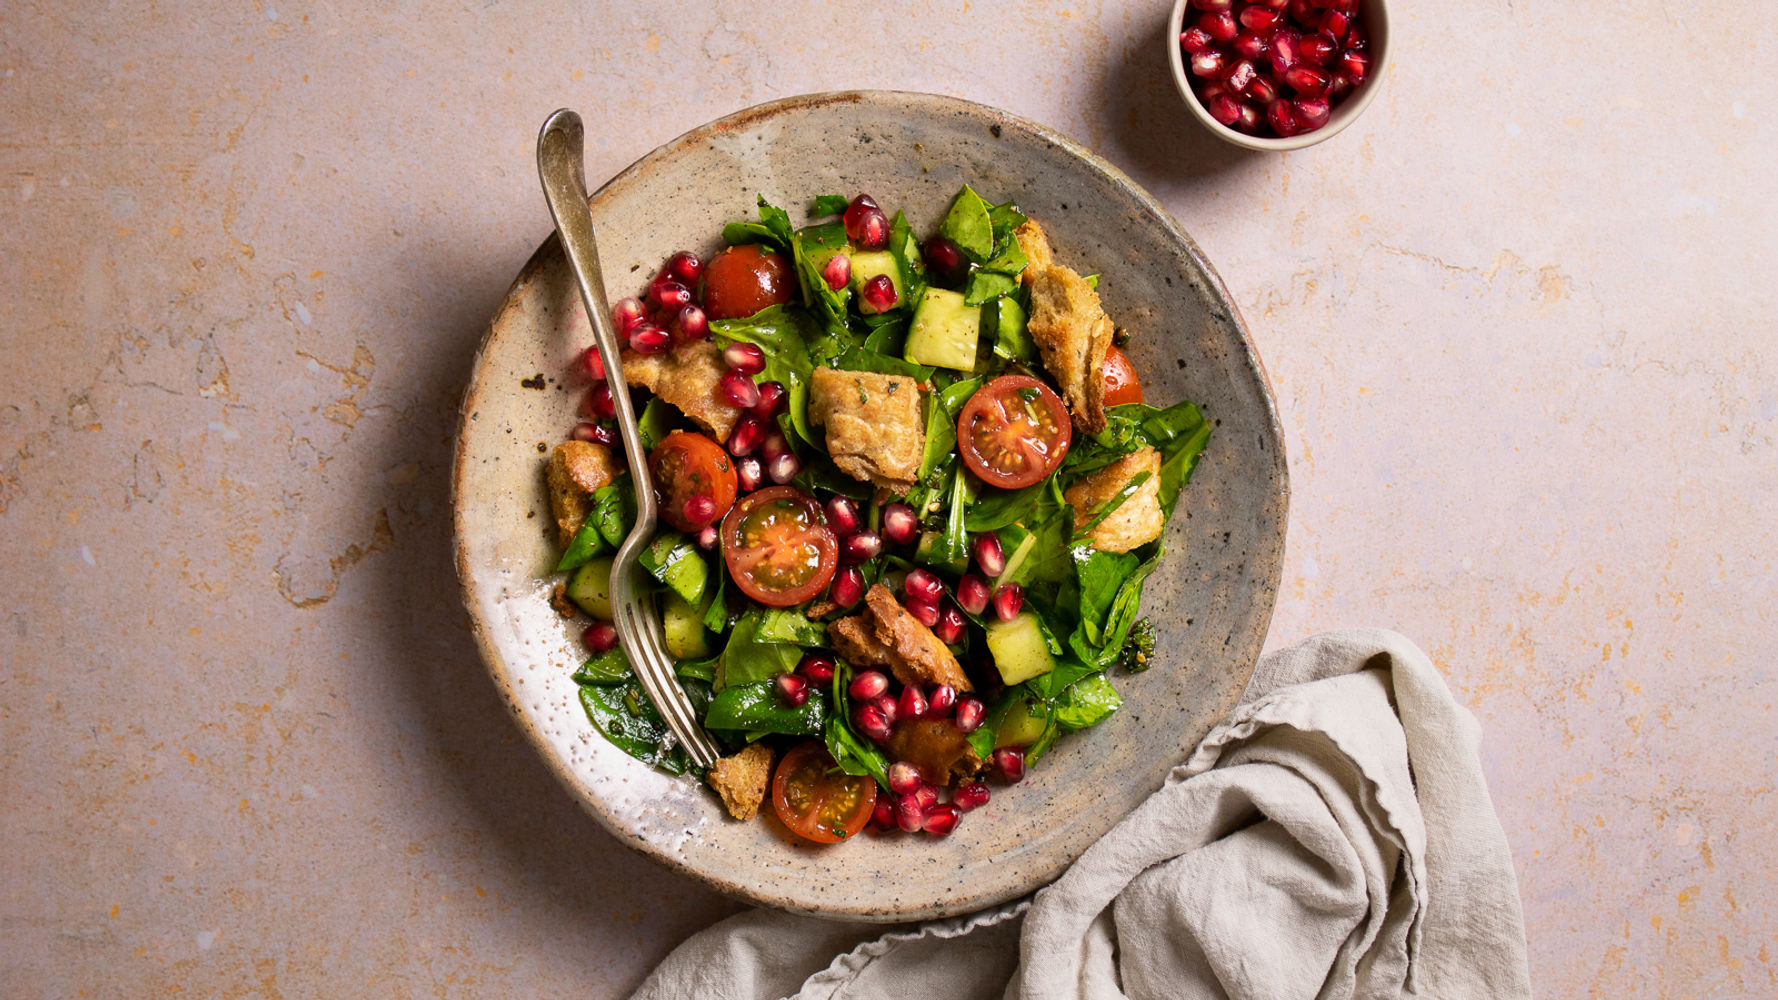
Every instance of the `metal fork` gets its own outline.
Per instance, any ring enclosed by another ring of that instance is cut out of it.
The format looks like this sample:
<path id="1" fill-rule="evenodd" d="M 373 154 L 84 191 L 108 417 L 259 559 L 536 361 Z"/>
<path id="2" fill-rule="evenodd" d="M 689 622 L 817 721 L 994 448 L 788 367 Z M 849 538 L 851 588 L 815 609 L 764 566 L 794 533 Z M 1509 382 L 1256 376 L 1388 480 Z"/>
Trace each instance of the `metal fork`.
<path id="1" fill-rule="evenodd" d="M 562 108 L 548 117 L 540 132 L 537 153 L 540 177 L 549 207 L 581 294 L 609 380 L 616 389 L 611 395 L 637 501 L 637 519 L 616 555 L 611 572 L 611 598 L 618 638 L 633 670 L 665 722 L 698 766 L 707 768 L 722 755 L 702 725 L 675 674 L 673 658 L 666 652 L 662 622 L 653 610 L 648 594 L 636 586 L 638 557 L 655 531 L 658 510 L 637 420 L 622 374 L 619 343 L 611 323 L 585 187 L 583 154 L 584 134 L 581 118 L 574 111 Z"/>

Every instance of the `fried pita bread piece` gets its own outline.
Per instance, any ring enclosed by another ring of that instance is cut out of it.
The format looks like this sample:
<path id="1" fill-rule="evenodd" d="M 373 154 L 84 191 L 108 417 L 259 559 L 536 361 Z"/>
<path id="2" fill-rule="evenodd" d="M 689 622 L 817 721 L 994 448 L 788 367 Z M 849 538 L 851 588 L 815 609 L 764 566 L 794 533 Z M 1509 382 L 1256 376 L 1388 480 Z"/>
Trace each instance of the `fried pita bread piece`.
<path id="1" fill-rule="evenodd" d="M 918 382 L 906 376 L 816 367 L 811 378 L 809 408 L 811 422 L 825 425 L 827 449 L 836 467 L 852 477 L 903 495 L 913 487 L 925 448 L 925 429 Z"/>
<path id="2" fill-rule="evenodd" d="M 1014 231 L 1014 237 L 1028 261 L 1028 265 L 1020 274 L 1021 281 L 1028 285 L 1034 281 L 1037 275 L 1055 265 L 1053 252 L 1046 233 L 1036 221 L 1029 219 Z"/>
<path id="3" fill-rule="evenodd" d="M 592 506 L 592 493 L 608 484 L 623 470 L 606 447 L 594 443 L 571 440 L 557 445 L 546 464 L 546 476 L 549 498 L 561 546 L 567 547 L 584 522 Z"/>
<path id="4" fill-rule="evenodd" d="M 734 819 L 744 821 L 752 818 L 757 812 L 764 799 L 771 775 L 773 752 L 765 743 L 754 743 L 732 756 L 719 759 L 709 768 L 708 782 L 720 796 L 727 811 Z"/>
<path id="5" fill-rule="evenodd" d="M 1159 501 L 1161 455 L 1154 447 L 1146 447 L 1121 458 L 1117 461 L 1088 475 L 1065 491 L 1064 498 L 1074 509 L 1075 528 L 1077 532 L 1097 516 L 1101 507 L 1119 493 L 1140 473 L 1149 472 L 1149 478 L 1088 533 L 1093 546 L 1102 551 L 1116 553 L 1127 552 L 1160 537 L 1165 528 L 1165 516 Z"/>
<path id="6" fill-rule="evenodd" d="M 626 349 L 621 353 L 625 380 L 632 386 L 642 386 L 678 408 L 688 417 L 708 431 L 721 443 L 727 440 L 742 411 L 722 400 L 717 393 L 718 383 L 727 370 L 720 348 L 710 339 L 685 342 L 664 353 L 645 354 Z"/>
<path id="7" fill-rule="evenodd" d="M 1038 348 L 1045 368 L 1057 382 L 1077 428 L 1094 433 L 1105 428 L 1102 370 L 1115 328 L 1102 309 L 1097 293 L 1073 269 L 1054 265 L 1038 273 L 1030 286 L 1032 306 L 1027 328 Z"/>
<path id="8" fill-rule="evenodd" d="M 866 594 L 866 610 L 861 614 L 835 621 L 827 627 L 837 653 L 855 666 L 887 668 L 902 684 L 948 684 L 960 692 L 969 692 L 972 687 L 955 656 L 931 631 L 896 601 L 892 591 L 877 583 Z"/>

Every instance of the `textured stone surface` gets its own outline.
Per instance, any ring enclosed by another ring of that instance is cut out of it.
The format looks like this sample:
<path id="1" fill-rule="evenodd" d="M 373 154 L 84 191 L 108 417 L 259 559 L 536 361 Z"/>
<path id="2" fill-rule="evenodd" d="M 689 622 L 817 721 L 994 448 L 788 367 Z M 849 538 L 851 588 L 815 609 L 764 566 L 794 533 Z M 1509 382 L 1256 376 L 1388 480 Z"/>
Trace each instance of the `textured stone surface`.
<path id="1" fill-rule="evenodd" d="M 681 11 L 646 5 L 426 6 L 384 15 L 350 4 L 10 4 L 0 14 L 0 791 L 0 979 L 8 996 L 622 994 L 680 937 L 733 905 L 641 861 L 575 809 L 519 740 L 465 638 L 448 556 L 447 439 L 469 352 L 509 280 L 550 225 L 530 164 L 536 127 L 558 105 L 588 117 L 588 173 L 601 178 L 692 125 L 770 97 L 857 85 L 951 92 L 1041 120 L 1092 146 L 1153 190 L 1202 244 L 1244 309 L 1274 382 L 1291 449 L 1292 524 L 1273 645 L 1334 624 L 1391 625 L 1425 645 L 1485 724 L 1489 775 L 1519 864 L 1535 982 L 1546 995 L 1729 996 L 1773 993 L 1778 827 L 1773 594 L 1778 591 L 1778 360 L 1772 347 L 1778 37 L 1734 6 L 1656 0 L 1400 4 L 1392 79 L 1365 117 L 1331 143 L 1271 159 L 1212 145 L 1174 104 L 1161 53 L 1164 4 L 914 4 L 894 18 L 792 0 L 763 18 L 736 4 Z"/>

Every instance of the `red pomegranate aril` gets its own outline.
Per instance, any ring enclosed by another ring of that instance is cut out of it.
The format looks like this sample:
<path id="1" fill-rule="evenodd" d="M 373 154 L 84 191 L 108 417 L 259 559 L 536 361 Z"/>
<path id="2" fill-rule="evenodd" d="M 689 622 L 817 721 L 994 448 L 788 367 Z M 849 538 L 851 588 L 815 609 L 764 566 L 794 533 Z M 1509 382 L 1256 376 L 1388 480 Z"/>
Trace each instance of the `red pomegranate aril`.
<path id="1" fill-rule="evenodd" d="M 845 496 L 835 496 L 826 504 L 826 512 L 829 526 L 837 536 L 844 537 L 857 532 L 862 526 L 861 517 L 855 502 Z"/>
<path id="2" fill-rule="evenodd" d="M 1190 70 L 1193 75 L 1206 78 L 1221 77 L 1223 73 L 1225 62 L 1225 57 L 1221 51 L 1213 49 L 1202 53 L 1194 54 L 1190 61 Z"/>
<path id="3" fill-rule="evenodd" d="M 693 301 L 690 289 L 676 281 L 669 281 L 654 284 L 650 290 L 651 296 L 663 312 L 673 313 Z"/>
<path id="4" fill-rule="evenodd" d="M 718 546 L 720 538 L 719 531 L 715 524 L 708 524 L 699 530 L 695 537 L 697 546 L 706 551 L 714 551 Z"/>
<path id="5" fill-rule="evenodd" d="M 877 670 L 865 670 L 854 675 L 848 687 L 848 694 L 854 701 L 869 702 L 882 695 L 887 691 L 889 685 L 888 676 Z"/>
<path id="6" fill-rule="evenodd" d="M 1015 747 L 1003 747 L 994 751 L 992 758 L 993 765 L 998 774 L 1009 784 L 1015 784 L 1023 779 L 1025 772 L 1025 753 L 1023 749 Z"/>
<path id="7" fill-rule="evenodd" d="M 1337 42 L 1344 40 L 1350 24 L 1350 18 L 1342 11 L 1330 9 L 1323 14 L 1318 26 L 1321 31 Z"/>
<path id="8" fill-rule="evenodd" d="M 693 525 L 703 526 L 708 524 L 714 519 L 717 512 L 717 503 L 712 497 L 702 494 L 695 494 L 684 501 L 682 511 L 685 521 Z"/>
<path id="9" fill-rule="evenodd" d="M 956 705 L 957 697 L 956 689 L 948 684 L 939 684 L 933 686 L 927 697 L 928 703 L 928 710 L 926 714 L 930 718 L 942 718 L 949 714 Z"/>
<path id="10" fill-rule="evenodd" d="M 727 442 L 727 450 L 737 458 L 745 457 L 753 453 L 763 441 L 767 432 L 767 425 L 749 413 L 742 416 L 736 423 Z"/>
<path id="11" fill-rule="evenodd" d="M 1250 30 L 1263 35 L 1275 29 L 1283 18 L 1276 10 L 1256 5 L 1244 8 L 1238 15 L 1239 23 Z"/>
<path id="12" fill-rule="evenodd" d="M 1239 33 L 1240 28 L 1232 14 L 1226 11 L 1204 13 L 1200 18 L 1197 25 L 1219 43 L 1230 43 Z"/>
<path id="13" fill-rule="evenodd" d="M 1342 54 L 1338 62 L 1338 73 L 1348 78 L 1354 86 L 1364 80 L 1368 71 L 1369 59 L 1362 51 L 1348 50 Z"/>
<path id="14" fill-rule="evenodd" d="M 971 811 L 988 803 L 992 797 L 987 784 L 980 782 L 974 782 L 959 787 L 953 794 L 951 803 L 959 809 L 965 811 Z"/>
<path id="15" fill-rule="evenodd" d="M 843 225 L 850 241 L 859 248 L 865 250 L 879 250 L 887 245 L 889 233 L 889 220 L 869 195 L 859 195 L 849 204 L 842 217 Z"/>
<path id="16" fill-rule="evenodd" d="M 751 492 L 760 488 L 765 479 L 765 467 L 758 457 L 749 455 L 736 458 L 735 464 L 738 481 L 738 487 L 741 492 Z M 730 447 L 734 447 L 734 438 L 731 436 Z"/>
<path id="17" fill-rule="evenodd" d="M 718 395 L 725 402 L 740 409 L 748 409 L 758 403 L 759 397 L 757 386 L 750 376 L 732 368 L 720 378 L 718 384 Z"/>
<path id="18" fill-rule="evenodd" d="M 1325 67 L 1333 60 L 1338 48 L 1337 44 L 1329 35 L 1318 33 L 1304 38 L 1301 47 L 1301 56 L 1304 61 L 1318 67 Z"/>
<path id="19" fill-rule="evenodd" d="M 822 276 L 824 281 L 830 289 L 837 291 L 845 287 L 849 284 L 851 276 L 851 264 L 849 256 L 842 254 L 836 254 L 828 260 L 822 271 Z"/>
<path id="20" fill-rule="evenodd" d="M 1257 34 L 1250 32 L 1241 32 L 1232 43 L 1233 50 L 1245 60 L 1256 60 L 1261 58 L 1267 50 L 1267 41 Z"/>
<path id="21" fill-rule="evenodd" d="M 1329 102 L 1321 99 L 1309 99 L 1293 102 L 1292 107 L 1293 116 L 1306 131 L 1320 128 L 1326 124 L 1330 117 L 1331 109 Z"/>
<path id="22" fill-rule="evenodd" d="M 760 453 L 762 458 L 768 463 L 790 450 L 789 444 L 784 434 L 769 422 L 767 422 L 768 432 L 762 442 Z"/>
<path id="23" fill-rule="evenodd" d="M 627 297 L 619 300 L 612 307 L 613 319 L 616 332 L 621 336 L 627 335 L 631 328 L 646 318 L 646 308 L 640 300 L 634 297 Z"/>
<path id="24" fill-rule="evenodd" d="M 886 722 L 893 726 L 899 717 L 899 703 L 897 697 L 886 693 L 876 697 L 871 703 L 876 710 L 881 713 Z"/>
<path id="25" fill-rule="evenodd" d="M 803 470 L 803 464 L 801 460 L 794 452 L 786 451 L 766 462 L 766 473 L 775 484 L 782 485 L 790 483 Z"/>
<path id="26" fill-rule="evenodd" d="M 1002 621 L 1012 621 L 1022 609 L 1023 601 L 1023 587 L 1015 583 L 1003 585 L 994 595 L 992 601 L 996 616 Z"/>
<path id="27" fill-rule="evenodd" d="M 1329 74 L 1310 66 L 1298 65 L 1283 73 L 1283 81 L 1304 97 L 1317 97 L 1325 94 L 1330 83 Z"/>
<path id="28" fill-rule="evenodd" d="M 1281 30 L 1275 33 L 1270 39 L 1269 50 L 1270 63 L 1275 74 L 1283 74 L 1301 60 L 1301 36 L 1293 32 Z"/>
<path id="29" fill-rule="evenodd" d="M 1204 29 L 1194 26 L 1183 31 L 1180 36 L 1180 42 L 1182 49 L 1188 53 L 1196 54 L 1210 49 L 1215 45 L 1214 40 Z"/>
<path id="30" fill-rule="evenodd" d="M 896 808 L 900 798 L 892 793 L 879 791 L 876 799 L 871 822 L 873 826 L 888 830 L 897 828 L 896 815 Z"/>
<path id="31" fill-rule="evenodd" d="M 751 409 L 752 414 L 762 420 L 769 420 L 777 414 L 787 396 L 787 391 L 782 383 L 776 380 L 757 384 L 759 400 Z"/>
<path id="32" fill-rule="evenodd" d="M 618 640 L 618 634 L 613 624 L 607 621 L 597 621 L 586 629 L 583 635 L 583 640 L 590 650 L 597 654 L 605 653 L 616 647 Z"/>
<path id="33" fill-rule="evenodd" d="M 1288 4 L 1288 0 L 1255 0 L 1256 5 L 1276 11 L 1283 11 Z"/>
<path id="34" fill-rule="evenodd" d="M 1235 124 L 1236 128 L 1248 134 L 1258 134 L 1264 119 L 1257 105 L 1252 102 L 1242 102 L 1240 116 Z"/>
<path id="35" fill-rule="evenodd" d="M 1256 77 L 1247 89 L 1247 96 L 1253 101 L 1257 101 L 1262 105 L 1276 99 L 1278 95 L 1278 90 L 1276 85 L 1269 76 L 1262 73 Z M 1250 104 L 1244 104 L 1243 111 L 1244 119 L 1250 113 L 1258 119 L 1260 112 Z"/>
<path id="36" fill-rule="evenodd" d="M 1003 548 L 997 532 L 989 531 L 977 534 L 972 541 L 972 552 L 976 565 L 983 575 L 991 579 L 999 577 L 1005 570 L 1006 562 Z"/>
<path id="37" fill-rule="evenodd" d="M 1330 101 L 1342 98 L 1355 89 L 1356 84 L 1351 77 L 1344 72 L 1336 73 L 1329 87 L 1328 96 Z"/>
<path id="38" fill-rule="evenodd" d="M 674 322 L 674 328 L 682 340 L 694 341 L 706 339 L 709 332 L 707 316 L 701 308 L 694 304 L 687 304 L 679 310 Z"/>
<path id="39" fill-rule="evenodd" d="M 939 804 L 937 790 L 932 784 L 926 783 L 910 795 L 918 804 L 922 812 L 928 812 Z"/>
<path id="40" fill-rule="evenodd" d="M 611 428 L 603 424 L 587 422 L 581 422 L 571 431 L 571 436 L 574 440 L 598 444 L 608 447 L 614 446 L 617 439 Z"/>
<path id="41" fill-rule="evenodd" d="M 954 243 L 943 236 L 933 236 L 922 244 L 921 251 L 929 276 L 939 285 L 948 287 L 960 284 L 967 274 L 967 263 Z"/>
<path id="42" fill-rule="evenodd" d="M 1212 100 L 1219 96 L 1227 95 L 1230 91 L 1222 80 L 1218 79 L 1204 83 L 1197 92 L 1206 105 Z"/>
<path id="43" fill-rule="evenodd" d="M 904 545 L 913 542 L 919 535 L 919 520 L 912 507 L 905 503 L 895 502 L 884 506 L 882 513 L 882 527 L 884 536 L 891 544 Z"/>
<path id="44" fill-rule="evenodd" d="M 924 782 L 917 767 L 913 764 L 905 761 L 896 761 L 887 768 L 887 778 L 890 789 L 899 796 L 906 796 L 917 792 Z"/>
<path id="45" fill-rule="evenodd" d="M 1219 12 L 1228 12 L 1232 7 L 1233 0 L 1192 0 L 1192 6 L 1200 11 Z"/>
<path id="46" fill-rule="evenodd" d="M 946 601 L 941 605 L 938 620 L 934 628 L 935 636 L 948 645 L 955 645 L 963 639 L 966 623 L 961 613 L 952 602 Z"/>
<path id="47" fill-rule="evenodd" d="M 957 703 L 954 723 L 960 732 L 967 734 L 977 730 L 984 720 L 986 710 L 985 703 L 974 697 L 962 697 Z"/>
<path id="48" fill-rule="evenodd" d="M 1237 99 L 1225 94 L 1209 100 L 1206 105 L 1206 109 L 1213 119 L 1224 125 L 1232 125 L 1238 120 L 1240 103 Z"/>
<path id="49" fill-rule="evenodd" d="M 944 593 L 942 581 L 929 571 L 916 567 L 908 573 L 904 581 L 903 590 L 910 599 L 936 603 Z"/>
<path id="50" fill-rule="evenodd" d="M 850 565 L 868 561 L 880 555 L 882 551 L 881 537 L 875 532 L 865 529 L 840 540 L 840 560 Z"/>
<path id="51" fill-rule="evenodd" d="M 991 587 L 983 577 L 974 573 L 965 573 L 959 581 L 956 592 L 958 602 L 964 610 L 973 615 L 980 615 L 985 609 L 991 597 Z"/>
<path id="52" fill-rule="evenodd" d="M 630 347 L 639 353 L 652 354 L 664 352 L 669 348 L 671 341 L 669 333 L 655 323 L 644 321 L 631 329 L 628 339 Z"/>
<path id="53" fill-rule="evenodd" d="M 810 683 L 807 677 L 793 673 L 786 673 L 776 676 L 775 681 L 779 693 L 785 702 L 793 707 L 799 707 L 808 701 L 810 690 Z"/>
<path id="54" fill-rule="evenodd" d="M 824 685 L 830 683 L 834 675 L 836 666 L 832 658 L 820 653 L 810 653 L 804 655 L 796 668 L 797 672 L 808 678 L 813 684 Z"/>
<path id="55" fill-rule="evenodd" d="M 848 608 L 855 605 L 862 599 L 866 589 L 865 581 L 861 571 L 856 566 L 844 566 L 837 571 L 830 587 L 830 599 L 843 608 Z"/>
<path id="56" fill-rule="evenodd" d="M 1289 0 L 1287 7 L 1288 17 L 1297 24 L 1306 26 L 1316 23 L 1319 16 L 1317 8 L 1308 0 Z"/>
<path id="57" fill-rule="evenodd" d="M 590 378 L 594 381 L 606 381 L 606 370 L 603 359 L 596 346 L 590 346 L 583 353 L 581 359 L 582 366 Z M 619 330 L 620 334 L 627 337 L 627 329 Z"/>
<path id="58" fill-rule="evenodd" d="M 909 598 L 905 603 L 906 610 L 917 620 L 928 628 L 933 628 L 938 624 L 940 613 L 937 602 L 930 602 Z"/>
<path id="59" fill-rule="evenodd" d="M 585 409 L 591 415 L 603 420 L 612 419 L 615 415 L 615 403 L 609 382 L 600 381 L 592 386 L 586 398 Z"/>
<path id="60" fill-rule="evenodd" d="M 898 718 L 913 720 L 920 719 L 926 715 L 929 706 L 925 695 L 917 684 L 909 684 L 903 688 L 898 700 Z"/>
<path id="61" fill-rule="evenodd" d="M 852 720 L 855 728 L 866 737 L 878 742 L 886 741 L 892 735 L 892 725 L 877 707 L 871 704 L 857 706 L 853 713 Z"/>
<path id="62" fill-rule="evenodd" d="M 673 279 L 689 288 L 695 286 L 703 273 L 703 263 L 697 255 L 688 251 L 681 251 L 674 254 L 667 263 L 666 270 L 672 275 Z"/>
<path id="63" fill-rule="evenodd" d="M 923 827 L 925 816 L 916 799 L 911 796 L 904 796 L 898 802 L 896 808 L 896 822 L 901 830 L 908 833 L 917 832 Z"/>
<path id="64" fill-rule="evenodd" d="M 765 367 L 765 356 L 759 345 L 738 341 L 725 346 L 723 353 L 723 360 L 731 369 L 748 376 L 759 374 Z"/>
<path id="65" fill-rule="evenodd" d="M 1267 107 L 1267 120 L 1277 134 L 1281 137 L 1289 137 L 1298 134 L 1300 127 L 1295 120 L 1294 115 L 1290 107 L 1290 102 L 1281 98 L 1270 103 Z"/>
<path id="66" fill-rule="evenodd" d="M 960 811 L 954 804 L 940 804 L 926 811 L 923 818 L 922 829 L 931 836 L 940 837 L 947 835 L 956 827 L 960 817 Z"/>
<path id="67" fill-rule="evenodd" d="M 892 279 L 885 273 L 871 278 L 861 287 L 861 297 L 878 313 L 884 312 L 894 307 L 899 297 Z"/>
<path id="68" fill-rule="evenodd" d="M 1368 46 L 1368 36 L 1360 22 L 1354 21 L 1350 26 L 1345 40 L 1345 44 L 1348 51 L 1365 51 Z"/>
<path id="69" fill-rule="evenodd" d="M 1244 59 L 1235 63 L 1224 77 L 1225 82 L 1233 92 L 1244 93 L 1256 77 L 1257 72 L 1252 62 Z"/>

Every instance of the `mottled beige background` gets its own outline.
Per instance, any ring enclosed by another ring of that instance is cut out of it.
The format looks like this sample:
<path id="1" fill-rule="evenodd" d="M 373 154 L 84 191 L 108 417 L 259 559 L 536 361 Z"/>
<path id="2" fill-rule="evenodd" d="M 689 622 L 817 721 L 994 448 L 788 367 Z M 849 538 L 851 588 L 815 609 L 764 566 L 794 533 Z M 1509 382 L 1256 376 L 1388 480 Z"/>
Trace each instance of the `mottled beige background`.
<path id="1" fill-rule="evenodd" d="M 449 560 L 446 473 L 454 409 L 475 342 L 511 276 L 550 227 L 530 158 L 537 125 L 561 104 L 587 116 L 595 180 L 697 123 L 777 95 L 859 86 L 940 91 L 991 103 L 1056 126 L 1099 150 L 1158 194 L 1218 264 L 1270 369 L 1291 451 L 1293 518 L 1273 646 L 1336 624 L 1391 625 L 1428 647 L 1487 728 L 1486 765 L 1519 866 L 1534 980 L 1545 996 L 1769 996 L 1778 991 L 1774 550 L 1778 543 L 1778 353 L 1773 337 L 1778 32 L 1766 4 L 1646 0 L 1398 0 L 1396 60 L 1386 91 L 1351 131 L 1289 156 L 1241 156 L 1210 142 L 1180 111 L 1163 71 L 1163 3 L 684 4 L 394 5 L 264 0 L 242 4 L 6 3 L 0 9 L 0 988 L 4 996 L 620 996 L 676 941 L 734 906 L 637 859 L 577 811 L 518 740 L 467 640 Z"/>

